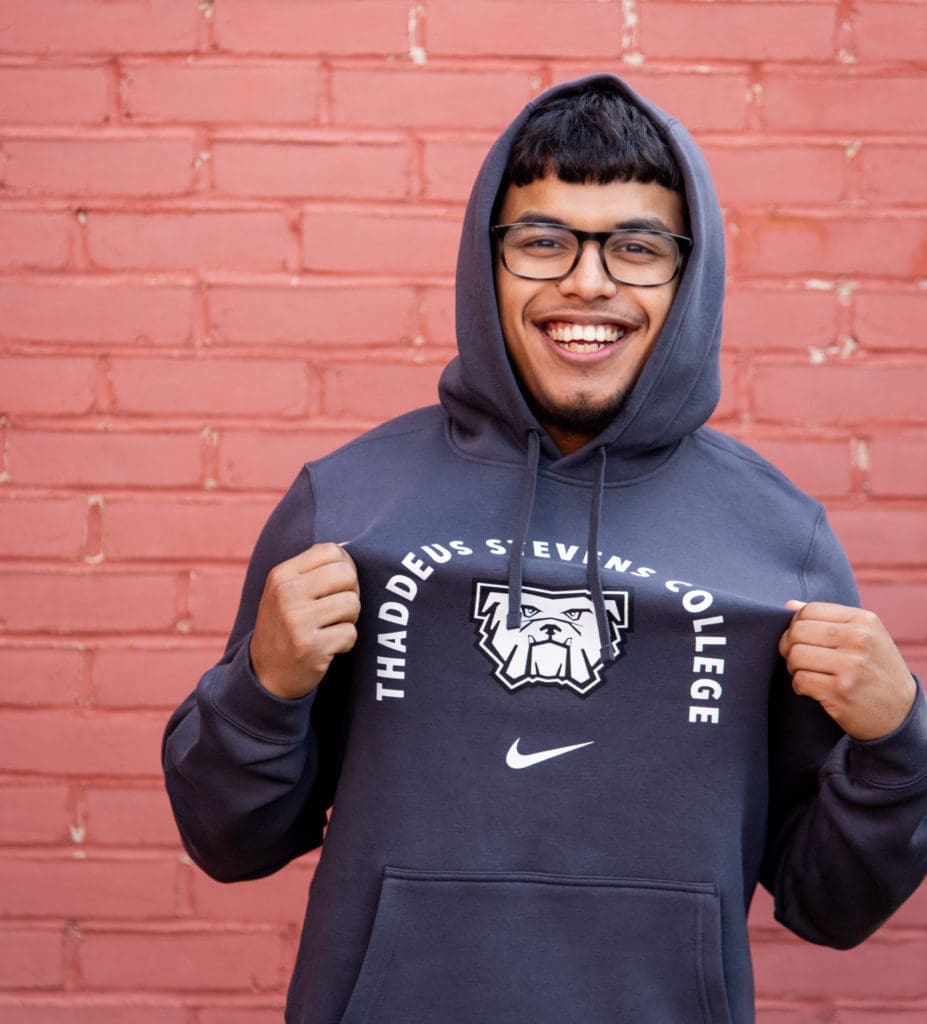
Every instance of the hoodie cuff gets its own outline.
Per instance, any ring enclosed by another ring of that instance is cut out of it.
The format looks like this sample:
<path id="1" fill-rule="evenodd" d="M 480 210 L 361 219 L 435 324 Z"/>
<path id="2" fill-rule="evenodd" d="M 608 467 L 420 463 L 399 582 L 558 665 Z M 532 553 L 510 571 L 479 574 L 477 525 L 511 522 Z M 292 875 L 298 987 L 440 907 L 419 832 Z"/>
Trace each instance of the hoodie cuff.
<path id="1" fill-rule="evenodd" d="M 914 676 L 917 687 L 916 699 L 905 720 L 892 732 L 876 740 L 868 741 L 851 740 L 850 770 L 852 775 L 870 784 L 885 788 L 898 788 L 911 785 L 927 777 L 927 700 L 919 680 Z"/>
<path id="2" fill-rule="evenodd" d="M 208 701 L 216 713 L 244 733 L 273 743 L 292 744 L 300 742 L 308 734 L 310 721 L 309 713 L 315 697 L 315 690 L 300 699 L 286 700 L 278 697 L 263 687 L 252 671 L 249 653 L 250 633 L 244 640 L 230 663 L 214 672 L 208 691 Z"/>

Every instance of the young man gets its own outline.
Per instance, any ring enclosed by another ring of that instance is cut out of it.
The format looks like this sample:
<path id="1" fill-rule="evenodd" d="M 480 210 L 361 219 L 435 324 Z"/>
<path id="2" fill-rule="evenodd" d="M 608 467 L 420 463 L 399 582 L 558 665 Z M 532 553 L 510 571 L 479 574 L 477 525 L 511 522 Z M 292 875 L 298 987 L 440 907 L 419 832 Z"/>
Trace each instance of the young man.
<path id="1" fill-rule="evenodd" d="M 201 867 L 224 881 L 266 875 L 320 842 L 331 810 L 288 1001 L 289 1022 L 558 1022 L 646 1024 L 751 1021 L 753 998 L 745 915 L 758 880 L 774 892 L 779 919 L 809 940 L 844 947 L 863 940 L 916 888 L 927 869 L 927 704 L 878 618 L 860 610 L 848 565 L 818 506 L 750 450 L 704 426 L 716 403 L 724 267 L 721 216 L 703 159 L 685 131 L 609 75 L 552 89 L 517 118 L 488 154 L 468 205 L 459 260 L 457 323 L 460 354 L 441 378 L 441 404 L 392 421 L 303 470 L 271 518 L 255 550 L 228 651 L 171 719 L 165 742 L 166 779 L 186 847 Z"/>

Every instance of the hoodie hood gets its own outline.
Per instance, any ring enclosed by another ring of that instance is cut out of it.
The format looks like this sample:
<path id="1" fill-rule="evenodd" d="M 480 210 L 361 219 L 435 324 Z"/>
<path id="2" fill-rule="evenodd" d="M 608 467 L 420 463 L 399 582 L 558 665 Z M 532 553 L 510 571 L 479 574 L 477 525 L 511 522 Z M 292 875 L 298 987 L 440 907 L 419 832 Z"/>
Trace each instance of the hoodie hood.
<path id="1" fill-rule="evenodd" d="M 709 418 L 720 396 L 719 356 L 724 286 L 724 233 L 720 209 L 704 156 L 682 125 L 639 96 L 615 75 L 599 74 L 556 86 L 529 103 L 492 146 L 479 172 L 465 213 L 456 277 L 456 321 L 459 355 L 445 368 L 440 381 L 440 398 L 451 419 L 454 441 L 473 456 L 498 461 L 525 461 L 531 433 L 539 436 L 542 457 L 556 472 L 588 480 L 597 475 L 601 450 L 606 454 L 606 480 L 628 479 L 648 470 Z M 594 439 L 572 455 L 562 455 L 525 400 L 505 349 L 494 287 L 494 260 L 490 236 L 492 212 L 515 138 L 534 108 L 548 97 L 573 93 L 591 82 L 606 82 L 648 116 L 665 138 L 683 173 L 693 245 L 675 299 L 658 339 L 621 413 Z"/>

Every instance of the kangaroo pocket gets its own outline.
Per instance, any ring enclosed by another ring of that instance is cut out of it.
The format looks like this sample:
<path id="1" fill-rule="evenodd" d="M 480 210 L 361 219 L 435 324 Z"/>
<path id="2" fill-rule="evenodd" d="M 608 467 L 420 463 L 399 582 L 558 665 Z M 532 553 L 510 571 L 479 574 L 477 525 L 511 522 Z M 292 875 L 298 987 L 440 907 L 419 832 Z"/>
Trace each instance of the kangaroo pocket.
<path id="1" fill-rule="evenodd" d="M 370 942 L 342 1024 L 492 1024 L 497 1021 L 530 1024 L 730 1024 L 722 972 L 719 899 L 712 884 L 538 875 L 500 875 L 422 872 L 386 868 Z"/>

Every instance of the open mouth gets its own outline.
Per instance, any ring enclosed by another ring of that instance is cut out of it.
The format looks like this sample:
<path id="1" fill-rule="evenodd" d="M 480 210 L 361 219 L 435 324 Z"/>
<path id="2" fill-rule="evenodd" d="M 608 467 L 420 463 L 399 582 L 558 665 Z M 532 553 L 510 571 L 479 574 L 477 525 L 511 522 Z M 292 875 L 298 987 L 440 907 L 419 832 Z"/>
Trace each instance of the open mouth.
<path id="1" fill-rule="evenodd" d="M 579 353 L 590 353 L 599 351 L 621 340 L 627 333 L 627 327 L 615 323 L 595 324 L 584 324 L 561 321 L 551 321 L 542 325 L 542 329 L 549 338 L 568 351 Z"/>

